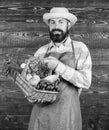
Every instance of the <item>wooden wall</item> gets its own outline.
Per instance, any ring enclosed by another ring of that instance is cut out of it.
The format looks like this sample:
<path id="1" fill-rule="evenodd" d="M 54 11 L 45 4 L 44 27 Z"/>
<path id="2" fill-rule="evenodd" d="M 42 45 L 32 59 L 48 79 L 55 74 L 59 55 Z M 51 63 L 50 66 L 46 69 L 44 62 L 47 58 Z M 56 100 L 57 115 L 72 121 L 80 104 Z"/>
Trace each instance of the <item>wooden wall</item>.
<path id="1" fill-rule="evenodd" d="M 26 1 L 8 0 L 10 1 L 4 0 L 6 1 L 0 1 L 0 130 L 27 130 L 28 124 L 32 107 L 32 105 L 25 99 L 23 94 L 11 80 L 6 78 L 2 76 L 1 71 L 4 63 L 7 59 L 10 56 L 18 59 L 18 62 L 21 63 L 27 58 L 34 54 L 34 53 L 40 46 L 49 42 L 49 38 L 48 29 L 46 25 L 42 21 L 42 17 L 43 13 L 48 12 L 51 7 L 58 4 L 58 6 L 67 6 L 68 9 L 78 17 L 78 21 L 74 27 L 72 28 L 70 32 L 72 39 L 76 39 L 82 41 L 87 45 L 90 50 L 92 58 L 93 64 L 93 73 L 92 84 L 89 90 L 83 90 L 80 98 L 82 111 L 83 125 L 83 130 L 109 130 L 109 12 L 108 1 L 104 1 L 96 0 L 92 2 L 84 0 L 83 5 L 77 3 L 82 3 L 80 0 L 76 1 L 72 1 L 68 0 L 73 4 L 66 3 L 68 4 L 64 4 L 64 0 L 60 2 L 50 1 L 43 2 L 38 4 L 35 0 L 30 1 Z M 48 3 L 50 2 L 50 6 Z M 96 3 L 99 2 L 99 4 Z"/>

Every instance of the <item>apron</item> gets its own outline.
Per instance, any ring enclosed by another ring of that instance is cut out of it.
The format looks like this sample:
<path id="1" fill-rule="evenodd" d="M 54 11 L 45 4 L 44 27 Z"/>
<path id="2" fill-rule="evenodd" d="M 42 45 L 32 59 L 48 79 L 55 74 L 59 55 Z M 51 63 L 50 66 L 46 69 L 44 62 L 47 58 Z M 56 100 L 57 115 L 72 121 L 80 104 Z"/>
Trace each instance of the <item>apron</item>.
<path id="1" fill-rule="evenodd" d="M 78 88 L 72 84 L 65 80 L 61 78 L 61 82 L 59 85 L 59 86 L 61 89 L 58 100 L 52 103 L 48 103 L 40 104 L 35 103 L 33 107 L 30 119 L 28 130 L 82 130 L 81 114 L 80 107 L 79 96 L 78 92 Z M 75 68 L 75 57 L 73 43 L 72 41 L 72 48 L 73 52 L 57 53 L 54 52 L 46 53 L 44 57 L 53 56 L 57 58 L 62 62 L 67 65 L 68 65 L 73 68 Z"/>

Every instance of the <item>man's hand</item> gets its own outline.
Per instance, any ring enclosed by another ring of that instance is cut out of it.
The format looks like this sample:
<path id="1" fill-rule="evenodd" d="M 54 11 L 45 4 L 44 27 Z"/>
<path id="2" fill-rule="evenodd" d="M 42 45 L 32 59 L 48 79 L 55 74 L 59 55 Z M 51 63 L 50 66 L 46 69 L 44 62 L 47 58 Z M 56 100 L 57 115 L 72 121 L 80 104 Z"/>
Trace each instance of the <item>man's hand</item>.
<path id="1" fill-rule="evenodd" d="M 50 69 L 55 70 L 60 61 L 56 58 L 54 57 L 50 56 L 44 59 L 44 63 L 46 63 Z"/>

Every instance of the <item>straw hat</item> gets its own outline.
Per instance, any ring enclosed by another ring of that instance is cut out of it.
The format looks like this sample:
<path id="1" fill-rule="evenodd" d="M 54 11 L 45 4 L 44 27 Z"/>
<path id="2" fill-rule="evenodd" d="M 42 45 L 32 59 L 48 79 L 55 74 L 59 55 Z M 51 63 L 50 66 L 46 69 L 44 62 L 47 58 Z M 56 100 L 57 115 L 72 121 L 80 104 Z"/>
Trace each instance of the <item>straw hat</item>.
<path id="1" fill-rule="evenodd" d="M 43 21 L 48 25 L 49 25 L 48 20 L 55 18 L 64 18 L 71 22 L 71 26 L 72 26 L 76 23 L 77 19 L 77 17 L 73 14 L 69 12 L 67 8 L 61 7 L 55 7 L 51 9 L 50 12 L 51 13 L 45 13 L 43 16 Z"/>

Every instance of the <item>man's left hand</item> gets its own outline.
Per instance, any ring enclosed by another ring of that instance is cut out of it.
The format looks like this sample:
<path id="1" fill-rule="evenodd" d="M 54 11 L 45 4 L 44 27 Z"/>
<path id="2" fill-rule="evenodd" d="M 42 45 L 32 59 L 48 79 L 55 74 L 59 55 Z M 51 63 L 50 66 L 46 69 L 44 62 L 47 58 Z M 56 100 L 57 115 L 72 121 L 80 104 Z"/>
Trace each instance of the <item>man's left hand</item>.
<path id="1" fill-rule="evenodd" d="M 54 57 L 50 56 L 44 59 L 44 63 L 46 63 L 50 69 L 55 70 L 60 61 L 56 58 Z"/>

